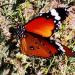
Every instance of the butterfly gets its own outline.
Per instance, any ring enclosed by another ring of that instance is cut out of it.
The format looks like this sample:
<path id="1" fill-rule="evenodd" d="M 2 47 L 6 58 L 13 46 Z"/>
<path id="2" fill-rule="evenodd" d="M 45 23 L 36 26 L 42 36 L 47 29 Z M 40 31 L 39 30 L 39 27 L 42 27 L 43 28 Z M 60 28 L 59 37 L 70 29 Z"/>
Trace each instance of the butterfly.
<path id="1" fill-rule="evenodd" d="M 60 28 L 61 24 L 66 18 L 68 16 L 68 12 L 67 12 L 66 8 L 55 8 L 57 9 L 53 9 L 48 12 L 49 13 L 45 13 L 41 14 L 40 12 L 40 16 L 35 18 L 31 20 L 26 24 L 22 26 L 22 25 L 17 26 L 17 29 L 14 31 L 12 28 L 12 31 L 11 30 L 10 28 L 10 32 L 12 32 L 13 30 L 17 36 L 18 38 L 19 36 L 20 42 L 20 49 L 22 53 L 26 55 L 31 56 L 46 58 L 50 58 L 54 55 L 65 53 L 67 56 L 73 56 L 75 55 L 74 52 L 65 46 L 59 43 L 54 40 L 50 40 L 51 35 Z"/>

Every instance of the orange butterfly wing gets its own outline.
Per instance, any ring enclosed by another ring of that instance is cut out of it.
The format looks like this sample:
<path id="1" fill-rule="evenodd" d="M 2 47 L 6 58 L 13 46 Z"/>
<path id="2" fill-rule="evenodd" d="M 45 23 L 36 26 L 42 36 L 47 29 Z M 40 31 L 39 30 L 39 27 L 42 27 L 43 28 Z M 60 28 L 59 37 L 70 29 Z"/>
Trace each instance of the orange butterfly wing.
<path id="1" fill-rule="evenodd" d="M 44 37 L 50 37 L 52 35 L 52 31 L 53 31 L 55 27 L 54 22 L 52 19 L 47 19 L 44 17 L 38 17 L 34 19 L 27 23 L 25 26 L 26 31 L 31 32 L 37 34 L 38 34 Z"/>
<path id="2" fill-rule="evenodd" d="M 52 55 L 57 53 L 58 52 L 55 47 L 51 44 L 47 43 L 49 42 L 43 38 L 39 36 L 27 33 L 25 38 L 21 38 L 20 41 L 20 48 L 23 54 L 25 54 L 29 56 L 35 56 L 44 58 L 48 58 L 52 57 Z"/>
<path id="3" fill-rule="evenodd" d="M 20 49 L 22 53 L 29 56 L 33 56 L 45 58 L 51 58 L 53 54 L 54 55 L 59 53 L 58 49 L 54 44 L 50 43 L 48 42 L 50 41 L 48 41 L 44 38 L 38 35 L 30 33 L 26 33 L 26 37 L 25 38 L 21 38 L 20 41 Z M 61 45 L 65 51 L 65 53 L 67 56 L 71 56 L 71 57 L 75 56 L 75 55 L 74 51 L 73 53 L 72 50 L 67 47 L 63 45 Z"/>

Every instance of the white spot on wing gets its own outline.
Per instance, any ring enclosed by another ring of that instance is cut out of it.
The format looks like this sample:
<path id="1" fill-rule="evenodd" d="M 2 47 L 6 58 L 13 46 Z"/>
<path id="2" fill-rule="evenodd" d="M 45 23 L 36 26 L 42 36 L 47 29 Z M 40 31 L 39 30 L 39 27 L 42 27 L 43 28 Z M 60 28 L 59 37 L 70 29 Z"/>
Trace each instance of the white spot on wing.
<path id="1" fill-rule="evenodd" d="M 56 24 L 60 29 L 61 25 L 61 21 L 60 21 Z"/>
<path id="2" fill-rule="evenodd" d="M 55 16 L 56 21 L 57 20 L 60 20 L 61 19 L 60 16 Z"/>
<path id="3" fill-rule="evenodd" d="M 66 52 L 65 51 L 60 43 L 56 42 L 55 42 L 59 47 L 62 52 Z"/>
<path id="4" fill-rule="evenodd" d="M 54 16 L 58 16 L 58 14 L 55 9 L 52 9 L 51 11 L 51 15 Z"/>
<path id="5" fill-rule="evenodd" d="M 54 23 L 56 23 L 56 20 L 54 20 Z"/>
<path id="6" fill-rule="evenodd" d="M 53 17 L 54 15 L 56 20 L 60 20 L 61 18 L 58 13 L 55 9 L 53 9 L 51 10 L 51 14 Z"/>

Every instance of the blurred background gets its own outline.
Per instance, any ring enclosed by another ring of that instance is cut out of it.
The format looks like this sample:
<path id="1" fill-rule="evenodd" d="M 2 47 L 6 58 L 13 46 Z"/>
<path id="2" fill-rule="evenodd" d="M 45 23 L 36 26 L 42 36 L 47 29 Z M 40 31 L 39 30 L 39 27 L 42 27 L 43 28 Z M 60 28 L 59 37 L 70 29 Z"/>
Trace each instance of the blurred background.
<path id="1" fill-rule="evenodd" d="M 55 56 L 50 59 L 46 59 L 34 57 L 29 57 L 25 55 L 22 54 L 19 49 L 19 40 L 13 36 L 12 37 L 10 31 L 9 33 L 9 29 L 10 27 L 14 27 L 18 24 L 22 24 L 23 25 L 27 23 L 30 20 L 38 16 L 40 12 L 44 13 L 48 11 L 50 9 L 60 7 L 66 7 L 68 5 L 71 7 L 68 9 L 69 13 L 69 15 L 66 19 L 62 24 L 62 27 L 60 27 L 59 31 L 54 33 L 51 38 L 53 38 L 57 41 L 70 48 L 74 51 L 75 51 L 75 1 L 73 0 L 0 0 L 0 75 L 75 75 L 75 58 L 73 57 L 68 57 L 65 55 L 59 56 Z"/>

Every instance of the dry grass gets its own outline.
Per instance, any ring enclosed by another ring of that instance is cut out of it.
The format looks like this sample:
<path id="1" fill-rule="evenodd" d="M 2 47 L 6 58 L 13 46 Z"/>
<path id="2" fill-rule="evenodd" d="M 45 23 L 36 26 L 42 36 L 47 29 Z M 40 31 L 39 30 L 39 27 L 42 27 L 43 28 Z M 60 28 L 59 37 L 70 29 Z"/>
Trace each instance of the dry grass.
<path id="1" fill-rule="evenodd" d="M 20 53 L 21 52 L 18 52 L 18 54 L 13 53 L 16 51 L 19 51 L 18 49 L 18 48 L 13 50 L 12 48 L 10 49 L 9 50 L 9 45 L 13 42 L 8 43 L 8 45 L 5 45 L 7 40 L 10 38 L 9 27 L 11 26 L 15 27 L 17 22 L 18 23 L 24 24 L 28 22 L 30 20 L 39 15 L 40 12 L 46 12 L 50 9 L 57 7 L 62 7 L 74 0 L 26 0 L 24 3 L 24 0 L 1 0 L 0 3 L 0 75 L 75 75 L 75 58 L 70 57 L 70 58 L 65 55 L 59 56 L 55 56 L 50 59 L 46 59 L 34 57 L 29 57 Z M 54 33 L 52 37 L 50 38 L 54 38 L 57 42 L 58 41 L 63 44 L 67 46 L 73 50 L 75 51 L 75 12 L 74 8 L 75 10 L 75 5 L 73 6 L 68 10 L 70 10 L 70 14 L 68 18 L 67 16 L 67 19 L 63 22 L 62 26 L 58 32 Z M 16 39 L 15 40 L 16 42 Z M 8 56 L 9 55 L 11 56 Z"/>

